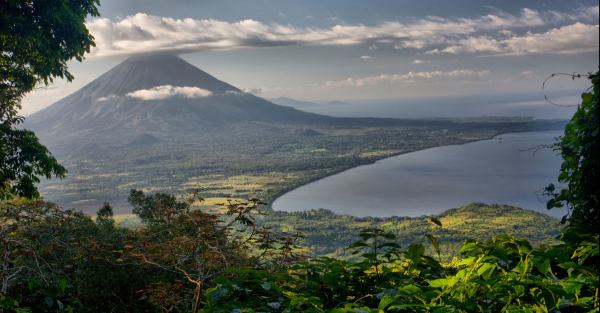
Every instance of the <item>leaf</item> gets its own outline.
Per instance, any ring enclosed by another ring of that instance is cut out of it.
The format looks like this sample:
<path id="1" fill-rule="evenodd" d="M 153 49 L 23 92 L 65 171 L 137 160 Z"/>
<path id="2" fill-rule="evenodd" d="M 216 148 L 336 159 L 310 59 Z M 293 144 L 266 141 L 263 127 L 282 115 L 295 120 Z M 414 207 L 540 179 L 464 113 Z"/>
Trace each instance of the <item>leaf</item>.
<path id="1" fill-rule="evenodd" d="M 393 297 L 389 295 L 385 295 L 380 301 L 378 308 L 379 310 L 383 310 L 391 304 L 394 300 L 394 298 Z"/>
<path id="2" fill-rule="evenodd" d="M 62 292 L 60 293 L 64 293 L 66 289 L 67 285 L 67 280 L 63 278 L 61 278 L 62 279 L 59 279 L 58 284 L 59 290 Z"/>
<path id="3" fill-rule="evenodd" d="M 429 285 L 432 287 L 437 288 L 441 288 L 445 287 L 449 285 L 449 283 L 448 279 L 442 278 L 438 279 L 428 281 Z"/>
<path id="4" fill-rule="evenodd" d="M 471 252 L 479 251 L 481 249 L 477 243 L 475 242 L 467 242 L 461 247 L 460 252 L 461 254 L 465 254 Z"/>
<path id="5" fill-rule="evenodd" d="M 429 216 L 429 221 L 439 226 L 440 227 L 442 227 L 442 223 L 438 218 L 431 216 L 430 218 Z"/>
<path id="6" fill-rule="evenodd" d="M 441 259 L 441 254 L 438 239 L 434 235 L 430 234 L 428 234 L 424 235 L 428 238 L 435 250 L 437 254 L 439 259 Z"/>
<path id="7" fill-rule="evenodd" d="M 545 274 L 550 272 L 550 260 L 547 258 L 545 258 L 541 260 L 538 260 L 535 264 L 536 267 L 540 272 Z"/>
<path id="8" fill-rule="evenodd" d="M 466 265 L 466 266 L 470 265 L 474 262 L 476 258 L 474 257 L 468 257 L 463 259 L 457 264 L 460 266 Z"/>
<path id="9" fill-rule="evenodd" d="M 398 291 L 399 293 L 407 295 L 414 295 L 422 292 L 420 288 L 412 284 L 401 287 Z"/>
<path id="10" fill-rule="evenodd" d="M 496 265 L 491 263 L 483 263 L 483 265 L 478 268 L 477 273 L 480 276 L 487 280 L 488 279 L 490 278 L 494 271 L 496 267 Z"/>
<path id="11" fill-rule="evenodd" d="M 425 249 L 423 245 L 417 244 L 410 244 L 406 253 L 407 258 L 411 259 L 415 262 L 419 260 L 423 255 L 425 251 Z"/>

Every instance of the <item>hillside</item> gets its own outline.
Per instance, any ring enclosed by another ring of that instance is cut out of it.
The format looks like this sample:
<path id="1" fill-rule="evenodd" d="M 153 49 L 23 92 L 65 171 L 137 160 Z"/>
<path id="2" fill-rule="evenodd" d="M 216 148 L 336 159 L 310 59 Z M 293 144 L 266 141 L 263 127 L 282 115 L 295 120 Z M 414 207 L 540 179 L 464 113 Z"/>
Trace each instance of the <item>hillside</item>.
<path id="1" fill-rule="evenodd" d="M 361 230 L 373 227 L 380 227 L 395 234 L 404 248 L 413 243 L 421 243 L 427 246 L 429 241 L 424 234 L 432 234 L 439 238 L 442 253 L 445 257 L 449 257 L 458 255 L 459 248 L 467 239 L 488 240 L 499 234 L 508 233 L 521 238 L 526 238 L 534 243 L 539 243 L 553 239 L 559 234 L 560 224 L 558 220 L 543 214 L 507 205 L 495 205 L 479 203 L 474 203 L 461 207 L 448 210 L 441 214 L 434 216 L 442 222 L 442 228 L 431 222 L 428 216 L 417 217 L 359 218 L 348 215 L 340 215 L 324 209 L 299 212 L 271 212 L 259 223 L 276 231 L 293 233 L 297 232 L 305 236 L 299 241 L 306 254 L 349 257 L 348 251 L 344 249 L 358 239 Z"/>

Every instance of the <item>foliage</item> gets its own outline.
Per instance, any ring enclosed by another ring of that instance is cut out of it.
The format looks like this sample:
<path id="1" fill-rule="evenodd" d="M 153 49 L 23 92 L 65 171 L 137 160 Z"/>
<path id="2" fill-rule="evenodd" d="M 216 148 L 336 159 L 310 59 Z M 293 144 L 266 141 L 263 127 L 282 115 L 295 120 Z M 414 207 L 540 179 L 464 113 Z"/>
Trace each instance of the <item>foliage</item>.
<path id="1" fill-rule="evenodd" d="M 0 199 L 5 199 L 13 195 L 17 195 L 32 198 L 38 197 L 37 185 L 40 181 L 39 177 L 44 177 L 49 178 L 53 175 L 57 177 L 65 177 L 66 171 L 42 144 L 41 145 L 33 132 L 26 130 L 15 129 L 8 123 L 0 123 Z"/>
<path id="2" fill-rule="evenodd" d="M 48 2 L 27 0 L 23 1 L 3 0 L 0 4 L 0 46 L 2 50 L 0 54 L 0 76 L 4 78 L 0 86 L 0 120 L 5 121 L 15 117 L 20 106 L 18 102 L 24 94 L 32 90 L 36 84 L 42 82 L 47 84 L 57 77 L 64 78 L 71 81 L 74 77 L 68 72 L 66 62 L 73 58 L 80 61 L 93 44 L 93 38 L 86 28 L 84 23 L 87 16 L 98 16 L 97 8 L 99 0 L 83 1 L 72 1 L 64 0 Z"/>
<path id="3" fill-rule="evenodd" d="M 289 271 L 269 279 L 259 272 L 245 273 L 232 280 L 222 282 L 209 292 L 206 306 L 203 312 L 557 312 L 585 312 L 598 310 L 598 282 L 595 272 L 586 264 L 598 258 L 598 242 L 584 242 L 574 246 L 565 242 L 533 249 L 528 241 L 508 235 L 500 235 L 487 242 L 469 241 L 462 248 L 462 257 L 444 265 L 422 253 L 426 250 L 422 245 L 413 245 L 400 253 L 383 258 L 379 272 L 374 266 L 372 252 L 364 253 L 362 261 L 353 262 L 331 259 L 316 259 L 294 265 Z"/>
<path id="4" fill-rule="evenodd" d="M 36 312 L 81 311 L 94 311 L 102 308 L 119 306 L 122 312 L 146 312 L 149 306 L 146 302 L 138 300 L 137 291 L 150 282 L 148 278 L 152 269 L 119 262 L 123 243 L 135 235 L 126 230 L 113 227 L 112 224 L 99 221 L 95 223 L 89 216 L 69 210 L 63 210 L 50 203 L 39 200 L 26 200 L 21 197 L 0 203 L 0 249 L 3 257 L 0 270 L 0 281 L 2 288 L 0 295 L 8 302 L 18 303 L 20 307 L 27 307 Z M 122 303 L 122 299 L 128 299 L 126 303 Z"/>
<path id="5" fill-rule="evenodd" d="M 260 200 L 224 202 L 221 216 L 196 209 L 199 198 L 194 194 L 191 202 L 170 198 L 167 206 L 164 195 L 148 195 L 132 189 L 134 207 L 142 203 L 152 212 L 139 228 L 122 228 L 113 220 L 109 204 L 101 208 L 95 221 L 84 214 L 62 210 L 49 203 L 19 198 L 3 202 L 0 208 L 0 249 L 2 253 L 0 308 L 8 312 L 109 312 L 443 312 L 513 312 L 592 311 L 598 308 L 596 265 L 598 258 L 597 237 L 583 237 L 575 232 L 565 232 L 560 240 L 534 247 L 526 240 L 508 235 L 498 235 L 487 241 L 468 240 L 461 248 L 460 256 L 444 262 L 424 244 L 411 243 L 404 250 L 392 228 L 365 228 L 348 248 L 355 256 L 350 260 L 323 257 L 305 258 L 295 253 L 295 237 L 263 228 L 257 222 Z M 442 229 L 455 220 L 442 217 L 430 219 L 433 229 Z M 428 233 L 427 242 L 438 244 L 442 240 Z"/>
<path id="6" fill-rule="evenodd" d="M 191 204 L 202 199 L 196 196 L 186 202 L 162 195 L 147 195 L 132 189 L 132 203 L 136 212 L 145 216 L 143 224 L 137 228 L 121 228 L 114 222 L 110 205 L 106 203 L 99 211 L 95 221 L 83 213 L 60 209 L 51 203 L 17 198 L 0 203 L 0 254 L 2 258 L 0 270 L 0 310 L 28 309 L 38 312 L 61 312 L 70 310 L 80 312 L 139 312 L 160 311 L 195 312 L 201 304 L 206 289 L 212 288 L 214 277 L 230 273 L 230 269 L 255 267 L 265 270 L 278 270 L 288 265 L 297 258 L 293 252 L 295 237 L 269 231 L 256 225 L 253 219 L 262 203 L 257 198 L 246 201 L 231 201 L 224 205 L 224 215 L 214 215 L 194 208 Z"/>
<path id="7" fill-rule="evenodd" d="M 395 235 L 400 245 L 406 247 L 414 242 L 424 244 L 432 241 L 426 235 L 432 235 L 437 238 L 441 258 L 446 261 L 459 254 L 460 248 L 465 241 L 471 239 L 489 240 L 496 235 L 507 233 L 530 240 L 535 246 L 551 241 L 560 234 L 560 221 L 543 214 L 506 205 L 495 205 L 479 203 L 472 203 L 462 207 L 448 210 L 436 216 L 408 217 L 358 217 L 338 214 L 323 209 L 298 212 L 271 212 L 267 215 L 258 217 L 257 222 L 262 226 L 271 228 L 275 231 L 298 232 L 304 235 L 298 241 L 298 245 L 305 250 L 305 254 L 313 256 L 326 256 L 342 258 L 353 258 L 351 251 L 345 248 L 360 238 L 359 233 L 368 228 L 381 228 Z M 426 246 L 429 253 L 438 254 L 433 246 Z M 438 219 L 445 227 L 440 227 L 429 219 Z"/>
<path id="8" fill-rule="evenodd" d="M 0 200 L 15 195 L 30 197 L 38 196 L 37 189 L 38 177 L 64 176 L 65 170 L 30 131 L 16 129 L 16 125 L 22 122 L 23 118 L 18 115 L 21 99 L 39 83 L 49 84 L 57 77 L 66 78 L 69 82 L 73 79 L 72 75 L 68 72 L 66 62 L 73 58 L 80 61 L 93 44 L 93 39 L 84 25 L 87 15 L 97 16 L 98 0 L 84 1 L 30 1 L 1 0 L 0 5 L 0 78 L 0 154 Z"/>
<path id="9" fill-rule="evenodd" d="M 563 160 L 558 180 L 566 186 L 557 192 L 555 185 L 551 185 L 545 190 L 554 197 L 548 202 L 548 208 L 565 207 L 569 208 L 571 212 L 568 218 L 571 227 L 579 228 L 581 231 L 598 234 L 599 230 L 596 225 L 600 224 L 600 165 L 600 107 L 599 103 L 600 85 L 600 71 L 588 76 L 592 83 L 591 91 L 581 94 L 582 101 L 574 115 L 566 127 L 564 135 L 560 137 L 555 147 L 561 153 Z"/>

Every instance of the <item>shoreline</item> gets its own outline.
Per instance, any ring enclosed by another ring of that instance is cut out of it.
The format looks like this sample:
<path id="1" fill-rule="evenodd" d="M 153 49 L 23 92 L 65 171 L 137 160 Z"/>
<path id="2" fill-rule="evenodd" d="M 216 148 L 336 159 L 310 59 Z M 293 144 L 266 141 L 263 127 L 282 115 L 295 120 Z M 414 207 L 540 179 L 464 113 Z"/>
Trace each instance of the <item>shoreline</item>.
<path id="1" fill-rule="evenodd" d="M 492 140 L 502 135 L 535 132 L 560 131 L 564 129 L 545 129 L 541 130 L 510 131 L 504 131 L 498 132 L 487 138 L 468 140 L 462 143 L 448 144 L 402 152 L 394 154 L 384 157 L 375 159 L 371 161 L 341 168 L 326 174 L 317 176 L 313 179 L 309 179 L 307 182 L 303 182 L 298 185 L 277 193 L 274 195 L 273 200 L 268 202 L 268 205 L 265 206 L 265 210 L 272 212 L 284 212 L 288 213 L 297 212 L 305 212 L 311 210 L 301 210 L 287 211 L 275 210 L 273 207 L 273 203 L 284 195 L 297 189 L 320 180 L 329 177 L 363 166 L 371 165 L 377 162 L 407 154 L 441 147 L 462 146 L 471 143 L 483 141 Z M 342 213 L 333 212 L 337 215 Z"/>

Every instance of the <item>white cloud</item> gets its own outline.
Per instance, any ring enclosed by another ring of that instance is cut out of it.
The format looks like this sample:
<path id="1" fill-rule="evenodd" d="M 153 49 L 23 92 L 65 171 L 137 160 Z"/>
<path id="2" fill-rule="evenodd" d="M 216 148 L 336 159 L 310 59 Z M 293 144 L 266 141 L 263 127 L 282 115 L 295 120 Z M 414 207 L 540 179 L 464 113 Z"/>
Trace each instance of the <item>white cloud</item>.
<path id="1" fill-rule="evenodd" d="M 196 87 L 183 87 L 168 85 L 162 85 L 164 86 L 159 86 L 148 89 L 143 89 L 134 91 L 126 94 L 127 98 L 128 97 L 134 98 L 146 101 L 147 100 L 160 100 L 173 97 L 192 98 L 201 98 L 211 96 L 214 94 L 210 91 Z"/>
<path id="2" fill-rule="evenodd" d="M 106 101 L 111 99 L 120 98 L 116 95 L 112 94 L 110 95 L 98 98 L 96 101 L 101 102 Z"/>
<path id="3" fill-rule="evenodd" d="M 251 88 L 243 89 L 243 92 L 246 93 L 255 94 L 259 94 L 263 93 L 264 89 L 259 87 L 257 88 Z"/>
<path id="4" fill-rule="evenodd" d="M 542 12 L 525 8 L 517 15 L 500 12 L 469 18 L 445 18 L 432 16 L 410 22 L 387 21 L 374 26 L 341 24 L 327 28 L 309 27 L 299 27 L 277 24 L 267 24 L 251 19 L 234 22 L 230 22 L 211 19 L 178 19 L 156 16 L 140 13 L 114 21 L 106 18 L 99 18 L 85 23 L 96 40 L 96 47 L 92 51 L 92 55 L 101 56 L 125 54 L 145 53 L 149 51 L 172 51 L 177 52 L 265 47 L 276 46 L 309 45 L 344 45 L 365 44 L 375 48 L 382 44 L 391 44 L 399 49 L 425 49 L 435 45 L 443 44 L 458 37 L 474 36 L 482 32 L 510 32 L 508 29 L 536 27 L 574 20 L 592 20 L 598 16 L 597 7 L 579 9 L 568 14 L 551 11 Z"/>
<path id="5" fill-rule="evenodd" d="M 494 38 L 487 36 L 475 36 L 460 39 L 449 43 L 449 46 L 442 49 L 434 49 L 427 52 L 431 54 L 448 53 L 452 54 L 469 53 L 516 54 L 514 55 L 543 53 L 568 54 L 590 52 L 598 51 L 599 43 L 599 33 L 597 25 L 591 25 L 578 22 L 570 25 L 554 28 L 542 33 L 536 33 L 528 32 L 523 35 L 512 35 L 505 38 Z"/>
<path id="6" fill-rule="evenodd" d="M 369 59 L 373 59 L 373 57 L 368 55 L 364 55 L 360 57 L 360 59 L 364 59 L 365 60 Z"/>
<path id="7" fill-rule="evenodd" d="M 403 74 L 384 74 L 373 76 L 358 78 L 348 78 L 341 80 L 331 81 L 327 81 L 323 84 L 328 87 L 359 87 L 381 85 L 391 85 L 401 83 L 410 83 L 418 81 L 444 78 L 467 77 L 483 77 L 489 75 L 490 71 L 488 70 L 479 70 L 457 69 L 458 70 L 444 71 L 439 70 L 435 71 L 410 72 Z"/>
<path id="8" fill-rule="evenodd" d="M 529 79 L 533 79 L 538 77 L 537 76 L 536 71 L 532 70 L 525 70 L 520 72 L 521 75 Z"/>
<path id="9" fill-rule="evenodd" d="M 416 59 L 411 62 L 414 64 L 427 64 L 432 62 L 428 60 Z"/>

